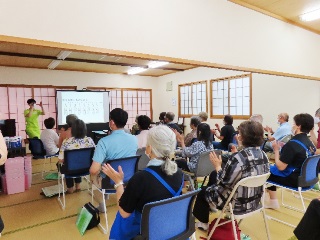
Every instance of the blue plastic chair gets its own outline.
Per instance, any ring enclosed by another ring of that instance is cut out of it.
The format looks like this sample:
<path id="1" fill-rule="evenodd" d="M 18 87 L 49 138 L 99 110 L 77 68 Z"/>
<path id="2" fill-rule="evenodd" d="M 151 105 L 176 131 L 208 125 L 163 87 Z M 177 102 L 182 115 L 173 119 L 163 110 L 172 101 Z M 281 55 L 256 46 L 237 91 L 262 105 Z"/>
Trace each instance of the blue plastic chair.
<path id="1" fill-rule="evenodd" d="M 85 148 L 70 150 L 64 150 L 64 160 L 63 165 L 58 172 L 58 178 L 59 194 L 58 198 L 59 202 L 64 210 L 66 206 L 65 195 L 64 178 L 71 178 L 84 177 L 86 178 L 87 182 L 88 186 L 88 192 L 89 190 L 89 184 L 90 180 L 85 177 L 88 175 L 89 175 L 89 169 L 90 169 L 95 148 L 94 147 L 90 148 Z M 61 193 L 63 197 L 63 200 L 61 200 Z"/>
<path id="2" fill-rule="evenodd" d="M 304 162 L 302 166 L 300 175 L 298 178 L 298 186 L 297 188 L 285 186 L 275 182 L 269 181 L 267 181 L 267 184 L 276 186 L 281 188 L 281 202 L 282 206 L 286 207 L 286 208 L 305 213 L 306 209 L 304 201 L 302 194 L 302 192 L 305 192 L 313 188 L 314 185 L 318 183 L 319 179 L 318 178 L 319 169 L 318 168 L 318 164 L 320 159 L 320 155 L 313 155 L 315 156 L 308 157 Z M 302 209 L 294 207 L 284 203 L 284 197 L 283 190 L 285 189 L 290 190 L 293 192 L 297 192 L 301 201 L 302 205 Z M 274 220 L 285 224 L 292 227 L 297 227 L 293 225 L 273 217 L 268 216 L 269 218 Z"/>
<path id="3" fill-rule="evenodd" d="M 44 180 L 44 174 L 46 171 L 45 172 L 46 160 L 49 159 L 50 159 L 50 167 L 52 158 L 59 156 L 57 155 L 59 154 L 47 155 L 42 142 L 41 139 L 35 138 L 28 138 L 29 144 L 29 150 L 30 150 L 33 157 L 33 159 L 44 159 L 42 173 L 42 177 Z"/>
<path id="4" fill-rule="evenodd" d="M 123 158 L 119 159 L 116 159 L 108 161 L 108 165 L 109 163 L 113 168 L 117 170 L 119 165 L 120 166 L 121 166 L 124 173 L 124 177 L 123 181 L 124 185 L 125 186 L 133 175 L 137 172 L 138 168 L 138 163 L 141 156 L 132 156 L 130 157 Z M 106 235 L 108 231 L 108 224 L 107 215 L 105 194 L 107 194 L 107 199 L 109 199 L 109 195 L 111 194 L 115 194 L 117 192 L 114 188 L 114 181 L 112 180 L 107 176 L 103 178 L 102 179 L 101 184 L 101 188 L 100 188 L 94 184 L 92 184 L 91 195 L 92 193 L 92 204 L 94 195 L 93 190 L 96 189 L 102 194 L 103 198 L 104 211 L 105 219 L 105 228 L 100 222 L 99 225 Z"/>
<path id="5" fill-rule="evenodd" d="M 200 190 L 196 190 L 180 196 L 167 199 L 159 201 L 149 203 L 145 205 L 142 212 L 141 227 L 140 235 L 133 239 L 136 240 L 144 239 L 153 240 L 159 240 L 168 239 L 183 240 L 187 239 L 191 236 L 195 239 L 194 232 L 195 234 L 195 219 L 192 213 L 193 206 L 193 202 L 196 196 Z"/>

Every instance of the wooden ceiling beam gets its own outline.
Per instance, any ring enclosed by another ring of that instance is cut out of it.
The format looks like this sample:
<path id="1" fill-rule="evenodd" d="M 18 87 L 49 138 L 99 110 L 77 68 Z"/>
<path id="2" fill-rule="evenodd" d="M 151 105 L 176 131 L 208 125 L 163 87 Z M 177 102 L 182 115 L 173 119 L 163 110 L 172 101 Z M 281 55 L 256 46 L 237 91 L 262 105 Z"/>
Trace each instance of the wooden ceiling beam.
<path id="1" fill-rule="evenodd" d="M 65 59 L 60 61 L 79 62 L 85 63 L 96 64 L 111 65 L 120 66 L 135 67 L 148 68 L 148 66 L 146 65 L 133 64 L 117 62 L 103 61 L 85 59 L 73 58 L 67 58 Z M 5 56 L 17 57 L 30 58 L 38 59 L 53 60 L 60 60 L 55 56 L 49 56 L 33 54 L 20 53 L 6 52 L 1 52 L 0 50 L 0 55 Z M 180 71 L 184 71 L 185 69 L 158 67 L 160 68 L 156 68 L 156 69 L 172 71 L 176 71 L 176 72 Z"/>

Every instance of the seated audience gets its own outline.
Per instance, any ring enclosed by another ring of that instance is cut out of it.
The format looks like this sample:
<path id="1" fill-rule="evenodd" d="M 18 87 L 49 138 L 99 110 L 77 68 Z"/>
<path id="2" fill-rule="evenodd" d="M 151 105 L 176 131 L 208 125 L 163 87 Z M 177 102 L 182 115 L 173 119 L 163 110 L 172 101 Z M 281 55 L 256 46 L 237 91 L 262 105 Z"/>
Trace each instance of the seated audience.
<path id="1" fill-rule="evenodd" d="M 287 144 L 285 144 L 281 150 L 281 155 L 280 152 L 280 147 L 278 142 L 274 141 L 272 146 L 274 150 L 275 156 L 275 164 L 270 167 L 271 174 L 268 180 L 278 183 L 285 186 L 292 187 L 297 187 L 298 182 L 298 178 L 300 174 L 303 162 L 305 161 L 306 157 L 313 155 L 316 149 L 312 142 L 310 140 L 307 135 L 310 132 L 314 125 L 314 120 L 312 116 L 308 114 L 298 114 L 294 116 L 294 123 L 292 128 L 292 132 L 294 136 Z M 270 196 L 270 200 L 266 201 L 265 208 L 271 208 L 275 209 L 279 208 L 279 205 L 276 192 L 276 186 L 272 186 L 267 188 Z"/>
<path id="2" fill-rule="evenodd" d="M 173 122 L 175 115 L 173 112 L 167 112 L 165 116 L 165 122 L 167 126 L 173 129 L 178 131 L 181 135 L 182 131 L 178 125 L 178 124 Z"/>
<path id="3" fill-rule="evenodd" d="M 176 160 L 177 166 L 183 170 L 191 172 L 195 172 L 198 161 L 201 153 L 204 152 L 213 150 L 213 147 L 211 142 L 210 141 L 210 129 L 209 125 L 205 123 L 202 123 L 197 126 L 197 142 L 194 142 L 190 147 L 186 147 L 184 143 L 184 137 L 181 133 L 180 135 L 176 130 L 174 130 L 176 135 L 177 141 L 181 144 L 182 150 L 182 157 L 188 157 L 189 159 L 189 163 L 185 160 Z"/>
<path id="4" fill-rule="evenodd" d="M 207 123 L 208 124 L 207 120 L 208 118 L 208 113 L 206 112 L 201 112 L 197 115 L 200 117 L 202 123 Z"/>
<path id="5" fill-rule="evenodd" d="M 276 131 L 273 131 L 271 127 L 266 126 L 265 130 L 268 132 L 268 137 L 267 135 L 268 141 L 265 145 L 265 150 L 272 150 L 272 146 L 271 142 L 275 140 L 277 140 L 277 141 L 286 136 L 291 134 L 291 125 L 288 123 L 289 119 L 289 115 L 286 113 L 280 113 L 278 116 L 278 117 L 277 121 L 280 126 L 279 127 Z"/>
<path id="6" fill-rule="evenodd" d="M 228 145 L 233 141 L 232 137 L 234 136 L 235 132 L 235 130 L 233 126 L 232 127 L 233 121 L 233 117 L 230 115 L 225 115 L 223 121 L 225 126 L 223 126 L 220 130 L 220 128 L 219 124 L 215 124 L 217 130 L 213 129 L 211 129 L 211 131 L 217 138 L 221 140 L 221 142 L 215 142 L 217 141 L 212 142 L 213 145 L 215 149 L 228 150 Z"/>
<path id="7" fill-rule="evenodd" d="M 135 156 L 138 148 L 137 140 L 136 136 L 134 136 L 125 132 L 124 128 L 127 123 L 128 117 L 128 113 L 120 108 L 115 108 L 110 112 L 109 117 L 109 126 L 113 133 L 99 140 L 93 157 L 93 161 L 90 170 L 90 174 L 91 180 L 95 185 L 100 186 L 101 182 L 101 178 L 106 177 L 102 172 L 100 173 L 102 164 L 108 161 L 112 161 L 114 159 L 124 158 L 126 157 Z M 97 192 L 95 195 L 96 199 L 99 203 L 99 207 L 100 213 L 104 211 L 103 205 L 102 198 L 101 194 Z"/>
<path id="8" fill-rule="evenodd" d="M 141 148 L 146 147 L 147 140 L 147 136 L 149 131 L 150 123 L 151 125 L 151 120 L 148 116 L 144 115 L 140 115 L 138 118 L 138 124 L 140 132 L 136 137 L 137 137 L 138 141 L 138 148 Z"/>
<path id="9" fill-rule="evenodd" d="M 141 115 L 136 115 L 135 122 L 136 123 L 132 126 L 131 133 L 133 135 L 137 135 L 141 132 L 140 131 L 138 123 L 138 117 Z"/>
<path id="10" fill-rule="evenodd" d="M 295 228 L 294 233 L 298 240 L 316 240 L 320 239 L 320 230 L 319 226 L 320 218 L 320 198 L 318 198 L 312 200 L 305 213 L 297 227 Z"/>
<path id="11" fill-rule="evenodd" d="M 197 127 L 201 122 L 201 118 L 197 116 L 192 116 L 190 120 L 190 127 L 192 130 L 191 132 L 187 134 L 184 140 L 185 146 L 187 147 L 192 146 L 190 145 L 194 142 L 191 142 L 197 140 Z"/>
<path id="12" fill-rule="evenodd" d="M 219 159 L 214 152 L 210 152 L 210 160 L 215 168 L 215 170 L 210 175 L 208 185 L 202 188 L 198 195 L 194 207 L 193 212 L 194 216 L 201 222 L 195 224 L 198 228 L 208 230 L 209 214 L 210 210 L 215 211 L 219 209 L 221 210 L 234 187 L 240 180 L 246 177 L 264 174 L 269 172 L 269 165 L 267 155 L 259 148 L 263 141 L 263 128 L 261 124 L 253 121 L 245 121 L 239 125 L 239 138 L 241 139 L 244 149 L 238 152 L 234 146 L 232 150 L 233 154 L 229 158 L 224 168 L 222 170 L 222 160 L 219 155 Z M 263 191 L 263 187 L 255 188 L 238 187 L 239 189 L 235 196 L 236 199 L 234 203 L 234 212 L 241 214 L 256 208 L 259 206 Z"/>
<path id="13" fill-rule="evenodd" d="M 64 164 L 63 166 L 64 158 L 64 152 L 65 150 L 69 150 L 94 147 L 96 146 L 91 138 L 86 136 L 87 132 L 86 124 L 81 120 L 77 119 L 73 122 L 71 130 L 71 137 L 64 140 L 61 146 L 58 158 L 59 158 L 59 162 L 58 166 L 63 173 Z M 66 179 L 67 191 L 69 193 L 73 193 L 74 191 L 74 181 L 76 184 L 76 189 L 75 187 L 76 192 L 82 190 L 80 189 L 81 177 L 77 178 L 68 178 Z"/>
<path id="14" fill-rule="evenodd" d="M 126 187 L 123 186 L 123 178 L 126 173 L 122 171 L 121 165 L 118 169 L 114 169 L 108 164 L 104 164 L 101 170 L 115 182 L 116 194 L 116 200 L 118 207 L 118 211 L 110 232 L 110 239 L 132 239 L 140 233 L 140 229 L 141 215 L 144 205 L 148 203 L 165 199 L 180 195 L 183 183 L 183 175 L 174 162 L 169 159 L 174 150 L 176 145 L 175 133 L 166 126 L 160 125 L 149 130 L 147 142 L 146 153 L 150 158 L 150 160 L 145 170 L 138 172 L 130 179 Z M 163 180 L 167 185 L 165 185 L 159 180 Z M 174 195 L 170 192 L 172 191 L 176 194 Z"/>
<path id="15" fill-rule="evenodd" d="M 60 132 L 58 147 L 60 148 L 62 144 L 62 142 L 66 139 L 71 137 L 72 135 L 71 133 L 72 129 L 72 125 L 74 121 L 78 119 L 78 117 L 74 114 L 70 114 L 66 116 L 66 121 L 68 128 L 63 131 Z"/>
<path id="16" fill-rule="evenodd" d="M 206 112 L 201 112 L 197 115 L 200 117 L 202 123 L 206 123 L 207 124 L 210 126 L 210 125 L 207 120 L 208 118 L 208 113 Z M 215 139 L 213 134 L 211 131 L 210 135 L 210 139 L 211 143 L 213 141 L 215 141 Z"/>
<path id="17" fill-rule="evenodd" d="M 263 124 L 263 116 L 260 114 L 253 114 L 250 118 L 249 120 L 251 121 L 260 122 L 258 123 Z"/>
<path id="18" fill-rule="evenodd" d="M 161 124 L 165 124 L 165 120 L 166 112 L 161 112 L 159 116 L 159 122 L 157 122 L 157 125 Z"/>
<path id="19" fill-rule="evenodd" d="M 53 129 L 53 128 L 55 124 L 55 119 L 51 117 L 48 118 L 43 121 L 46 128 L 46 129 L 41 132 L 40 138 L 43 143 L 44 147 L 46 151 L 46 155 L 53 155 L 58 153 L 59 152 L 59 148 L 57 147 L 59 142 L 59 137 L 57 133 Z"/>

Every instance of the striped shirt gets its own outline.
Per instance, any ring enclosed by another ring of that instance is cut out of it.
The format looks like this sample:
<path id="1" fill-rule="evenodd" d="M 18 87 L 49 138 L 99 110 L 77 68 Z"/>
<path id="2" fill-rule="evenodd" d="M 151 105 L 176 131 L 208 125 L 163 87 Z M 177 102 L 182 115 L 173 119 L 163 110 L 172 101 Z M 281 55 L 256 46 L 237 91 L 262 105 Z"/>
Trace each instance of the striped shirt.
<path id="1" fill-rule="evenodd" d="M 230 156 L 224 168 L 217 173 L 217 180 L 216 184 L 209 186 L 206 190 L 206 198 L 211 208 L 215 208 L 222 209 L 234 187 L 241 179 L 251 176 L 255 176 L 264 174 L 270 171 L 268 159 L 265 153 L 258 147 L 248 147 Z M 261 205 L 260 201 L 263 190 L 262 186 L 253 188 L 240 186 L 235 194 L 234 199 L 232 202 L 234 213 L 241 214 L 254 210 Z"/>

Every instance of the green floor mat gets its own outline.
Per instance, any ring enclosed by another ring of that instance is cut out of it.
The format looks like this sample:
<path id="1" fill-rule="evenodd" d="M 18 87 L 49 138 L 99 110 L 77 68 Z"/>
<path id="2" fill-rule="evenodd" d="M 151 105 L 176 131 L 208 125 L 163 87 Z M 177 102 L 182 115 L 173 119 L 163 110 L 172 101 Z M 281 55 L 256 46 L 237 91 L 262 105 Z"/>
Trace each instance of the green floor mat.
<path id="1" fill-rule="evenodd" d="M 57 180 L 58 178 L 58 173 L 56 172 L 54 173 L 50 173 L 45 176 L 45 179 L 48 180 Z"/>

